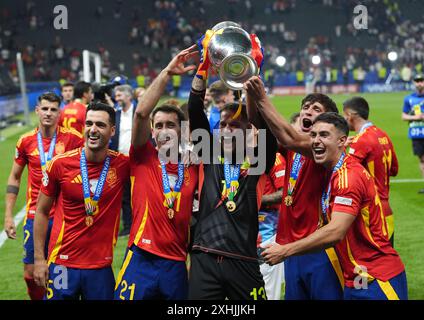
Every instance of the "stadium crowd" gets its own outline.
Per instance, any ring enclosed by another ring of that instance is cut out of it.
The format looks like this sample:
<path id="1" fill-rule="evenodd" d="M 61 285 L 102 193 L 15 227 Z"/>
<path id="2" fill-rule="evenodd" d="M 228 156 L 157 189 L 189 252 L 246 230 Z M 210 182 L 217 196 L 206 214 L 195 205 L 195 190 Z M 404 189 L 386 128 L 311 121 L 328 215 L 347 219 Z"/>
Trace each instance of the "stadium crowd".
<path id="1" fill-rule="evenodd" d="M 309 0 L 304 2 L 312 8 L 327 8 L 343 22 L 335 25 L 332 33 L 323 33 L 318 26 L 317 31 L 306 33 L 300 39 L 298 34 L 303 26 L 294 24 L 287 26 L 284 20 L 288 13 L 301 17 L 305 9 L 299 9 L 299 1 L 279 1 L 259 3 L 237 0 L 222 0 L 219 6 L 227 10 L 223 18 L 238 21 L 244 29 L 257 34 L 264 44 L 267 68 L 274 68 L 276 73 L 295 73 L 299 83 L 303 83 L 311 66 L 311 56 L 320 54 L 322 61 L 320 68 L 321 81 L 331 77 L 330 72 L 333 71 L 333 79 L 342 74 L 351 73 L 354 81 L 362 82 L 369 72 L 381 81 L 385 81 L 392 68 L 395 80 L 411 81 L 413 72 L 422 73 L 422 50 L 424 23 L 406 18 L 400 8 L 400 2 L 395 0 L 364 1 L 350 0 L 349 2 L 336 0 L 332 1 Z M 127 37 L 128 50 L 132 52 L 130 60 L 123 61 L 111 54 L 113 47 L 99 43 L 94 50 L 101 54 L 103 63 L 102 75 L 107 79 L 113 71 L 127 74 L 131 77 L 145 76 L 148 84 L 157 74 L 162 63 L 181 49 L 192 43 L 208 28 L 215 23 L 204 13 L 213 11 L 213 2 L 204 0 L 155 1 L 144 6 L 134 5 L 131 11 L 131 17 L 123 17 L 123 1 L 117 0 L 112 6 L 98 5 L 80 14 L 100 20 L 112 19 Z M 80 77 L 82 68 L 81 57 L 82 47 L 77 43 L 71 47 L 66 45 L 60 35 L 54 36 L 49 46 L 40 46 L 30 41 L 16 40 L 16 36 L 24 36 L 26 30 L 44 30 L 47 24 L 51 23 L 52 17 L 40 11 L 36 2 L 30 0 L 15 13 L 6 8 L 1 9 L 0 36 L 0 64 L 13 80 L 17 83 L 17 68 L 15 60 L 15 52 L 22 52 L 25 65 L 31 70 L 30 81 L 51 81 L 59 78 L 65 81 L 74 81 Z M 369 14 L 367 30 L 357 30 L 353 24 L 353 8 L 359 4 L 366 5 Z M 282 69 L 274 63 L 279 55 L 285 56 L 288 62 Z M 399 59 L 394 64 L 387 59 L 388 51 L 397 51 Z M 149 14 L 149 19 L 139 19 L 147 10 Z M 360 39 L 365 45 L 356 45 Z M 344 38 L 349 39 L 349 43 L 342 42 Z M 346 77 L 347 81 L 351 81 L 351 77 Z M 125 19 L 127 24 L 120 23 Z"/>

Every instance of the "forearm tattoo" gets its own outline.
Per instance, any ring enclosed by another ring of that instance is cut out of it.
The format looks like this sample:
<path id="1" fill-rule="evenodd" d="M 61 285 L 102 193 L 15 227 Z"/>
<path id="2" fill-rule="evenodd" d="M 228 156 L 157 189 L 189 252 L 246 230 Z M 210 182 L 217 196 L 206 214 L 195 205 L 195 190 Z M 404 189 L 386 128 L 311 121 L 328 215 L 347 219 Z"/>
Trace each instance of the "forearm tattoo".
<path id="1" fill-rule="evenodd" d="M 12 193 L 16 195 L 17 195 L 19 191 L 19 187 L 12 185 L 7 185 L 7 191 L 5 192 L 10 193 Z"/>
<path id="2" fill-rule="evenodd" d="M 199 78 L 195 77 L 192 82 L 192 88 L 196 91 L 204 91 L 206 88 L 206 81 L 203 80 Z"/>

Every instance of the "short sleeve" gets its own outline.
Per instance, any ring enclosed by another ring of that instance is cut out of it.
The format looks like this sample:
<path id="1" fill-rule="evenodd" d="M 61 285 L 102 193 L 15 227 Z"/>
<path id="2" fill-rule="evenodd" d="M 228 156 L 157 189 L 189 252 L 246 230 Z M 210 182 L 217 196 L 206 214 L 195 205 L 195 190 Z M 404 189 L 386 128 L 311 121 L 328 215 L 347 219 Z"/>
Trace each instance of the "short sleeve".
<path id="1" fill-rule="evenodd" d="M 331 204 L 332 202 L 332 212 L 341 212 L 350 214 L 356 216 L 358 215 L 361 209 L 362 199 L 362 186 L 361 179 L 362 175 L 357 172 L 350 171 L 349 173 L 346 169 L 342 169 L 336 177 L 332 179 Z"/>
<path id="2" fill-rule="evenodd" d="M 45 177 L 42 178 L 41 191 L 41 192 L 50 197 L 55 197 L 57 194 L 60 188 L 59 183 L 59 179 L 61 175 L 60 170 L 60 162 L 57 157 L 54 157 L 50 163 L 47 168 L 47 178 Z"/>
<path id="3" fill-rule="evenodd" d="M 411 110 L 411 106 L 409 102 L 409 96 L 407 96 L 407 98 L 406 96 L 404 100 L 403 111 L 404 113 L 409 114 Z"/>
<path id="4" fill-rule="evenodd" d="M 27 155 L 25 149 L 25 143 L 23 139 L 21 137 L 17 143 L 15 150 L 15 162 L 22 167 L 28 164 L 28 160 Z"/>
<path id="5" fill-rule="evenodd" d="M 271 170 L 269 174 L 269 176 L 275 188 L 278 189 L 283 188 L 284 184 L 285 170 L 285 159 L 280 155 L 282 154 L 277 154 L 276 156 L 276 160 L 274 166 Z"/>
<path id="6" fill-rule="evenodd" d="M 129 179 L 130 173 L 130 164 L 129 157 L 123 154 L 120 154 L 119 156 L 119 160 L 121 164 L 120 176 L 123 182 Z"/>

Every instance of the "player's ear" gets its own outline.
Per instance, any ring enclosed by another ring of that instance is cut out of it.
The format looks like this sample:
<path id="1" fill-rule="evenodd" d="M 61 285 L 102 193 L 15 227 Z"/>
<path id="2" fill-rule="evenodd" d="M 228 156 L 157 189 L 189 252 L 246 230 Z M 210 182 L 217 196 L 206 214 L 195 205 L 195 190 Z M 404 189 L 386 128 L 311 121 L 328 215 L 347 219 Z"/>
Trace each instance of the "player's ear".
<path id="1" fill-rule="evenodd" d="M 112 138 L 115 134 L 116 130 L 116 126 L 114 125 L 112 125 L 111 128 L 111 136 Z"/>
<path id="2" fill-rule="evenodd" d="M 339 139 L 339 143 L 338 146 L 341 147 L 346 147 L 347 145 L 347 141 L 348 137 L 346 135 L 342 135 Z"/>

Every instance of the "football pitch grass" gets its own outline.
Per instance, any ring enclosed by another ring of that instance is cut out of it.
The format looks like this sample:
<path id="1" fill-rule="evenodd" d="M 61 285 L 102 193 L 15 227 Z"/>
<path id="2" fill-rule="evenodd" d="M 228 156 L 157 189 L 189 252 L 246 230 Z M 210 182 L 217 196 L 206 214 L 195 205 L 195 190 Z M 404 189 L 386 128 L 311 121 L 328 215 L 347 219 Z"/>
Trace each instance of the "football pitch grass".
<path id="1" fill-rule="evenodd" d="M 418 167 L 418 159 L 412 155 L 411 141 L 407 137 L 407 123 L 401 120 L 403 97 L 408 93 L 400 93 L 372 94 L 363 94 L 370 104 L 370 119 L 389 134 L 394 144 L 399 161 L 400 170 L 398 176 L 391 180 L 404 180 L 398 183 L 391 183 L 390 202 L 395 216 L 395 247 L 405 264 L 408 281 L 409 299 L 424 299 L 424 251 L 422 247 L 424 239 L 424 195 L 417 194 L 417 190 L 424 187 L 424 182 L 409 182 L 405 180 L 422 178 Z M 17 233 L 17 240 L 6 240 L 0 251 L 0 300 L 11 299 L 28 299 L 25 283 L 23 279 L 22 248 L 23 237 L 21 221 Z M 0 208 L 4 214 L 4 194 L 15 151 L 15 146 L 20 134 L 30 129 L 22 127 L 15 129 L 10 129 L 2 135 L 7 137 L 0 144 Z M 276 97 L 272 100 L 280 112 L 287 118 L 295 112 L 299 111 L 301 98 L 297 96 L 291 97 Z M 113 266 L 116 277 L 123 260 L 128 237 L 119 238 L 115 250 Z M 15 214 L 24 206 L 25 202 L 26 181 L 27 175 L 25 169 L 15 210 Z M 333 95 L 332 98 L 336 101 L 340 111 L 342 104 L 351 95 Z M 0 230 L 3 230 L 4 219 L 2 214 L 0 221 Z M 35 116 L 32 124 L 36 123 Z"/>

